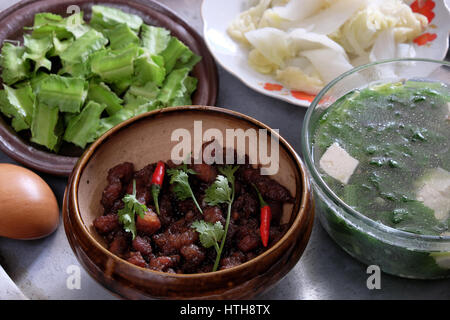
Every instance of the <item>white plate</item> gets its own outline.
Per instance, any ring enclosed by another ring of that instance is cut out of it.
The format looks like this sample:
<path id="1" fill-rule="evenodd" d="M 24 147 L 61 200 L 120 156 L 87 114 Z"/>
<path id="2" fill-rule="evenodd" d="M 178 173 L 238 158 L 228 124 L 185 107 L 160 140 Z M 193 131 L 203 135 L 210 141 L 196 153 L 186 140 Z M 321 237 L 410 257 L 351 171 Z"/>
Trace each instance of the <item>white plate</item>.
<path id="1" fill-rule="evenodd" d="M 308 107 L 314 96 L 298 91 L 292 91 L 284 87 L 271 76 L 261 74 L 251 68 L 247 63 L 248 49 L 233 40 L 226 32 L 229 25 L 239 13 L 249 8 L 250 4 L 256 2 L 245 0 L 229 0 L 225 1 L 215 0 L 203 0 L 201 11 L 204 25 L 204 35 L 206 43 L 216 60 L 221 66 L 251 88 L 263 94 L 301 106 Z M 449 45 L 448 40 L 450 28 L 450 13 L 443 0 L 426 0 L 425 15 L 432 18 L 430 25 L 416 41 L 420 43 L 420 39 L 430 38 L 425 44 L 419 45 L 415 43 L 417 57 L 441 60 L 445 58 Z M 412 5 L 418 0 L 410 0 L 406 2 Z M 445 0 L 448 6 L 449 0 Z"/>

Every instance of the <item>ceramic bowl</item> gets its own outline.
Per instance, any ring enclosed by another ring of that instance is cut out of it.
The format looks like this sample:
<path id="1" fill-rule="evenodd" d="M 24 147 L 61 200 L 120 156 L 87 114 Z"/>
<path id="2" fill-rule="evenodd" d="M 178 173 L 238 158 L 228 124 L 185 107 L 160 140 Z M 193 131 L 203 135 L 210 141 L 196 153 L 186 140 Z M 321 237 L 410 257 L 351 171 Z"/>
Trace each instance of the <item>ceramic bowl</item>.
<path id="1" fill-rule="evenodd" d="M 277 81 L 270 75 L 261 74 L 250 67 L 247 61 L 249 52 L 248 48 L 233 40 L 227 33 L 227 29 L 231 22 L 242 12 L 260 2 L 259 0 L 239 0 L 217 1 L 203 0 L 201 9 L 204 26 L 204 35 L 207 46 L 219 64 L 253 90 L 271 97 L 304 107 L 308 107 L 313 100 L 315 96 L 301 91 L 290 90 Z M 429 42 L 414 45 L 417 57 L 440 60 L 444 58 L 447 52 L 449 43 L 448 39 L 450 27 L 450 14 L 446 3 L 442 0 L 426 0 L 426 5 L 418 11 L 428 17 L 431 21 L 428 27 L 419 38 L 429 38 Z M 405 2 L 410 5 L 416 10 L 417 0 L 406 0 Z"/>
<path id="2" fill-rule="evenodd" d="M 216 101 L 218 85 L 217 67 L 202 38 L 184 21 L 167 8 L 150 0 L 136 0 L 132 1 L 122 0 L 104 0 L 102 4 L 116 7 L 120 9 L 140 16 L 146 24 L 160 26 L 170 30 L 172 34 L 189 46 L 194 52 L 202 56 L 202 61 L 193 69 L 193 75 L 199 80 L 197 89 L 193 97 L 193 104 L 215 105 Z M 68 176 L 72 170 L 76 162 L 83 151 L 70 144 L 63 145 L 59 154 L 52 153 L 41 147 L 29 141 L 29 136 L 15 132 L 2 115 L 0 121 L 0 149 L 13 159 L 33 169 L 55 175 Z M 32 26 L 35 13 L 50 12 L 66 16 L 69 6 L 76 5 L 84 12 L 84 18 L 90 20 L 91 6 L 97 1 L 87 0 L 24 0 L 0 13 L 0 45 L 5 40 L 13 40 L 22 41 L 23 27 Z"/>
<path id="3" fill-rule="evenodd" d="M 289 144 L 281 137 L 265 125 L 243 114 L 219 108 L 200 106 L 185 106 L 158 110 L 132 118 L 109 131 L 90 146 L 79 160 L 71 176 L 64 200 L 63 215 L 65 230 L 70 244 L 78 259 L 90 275 L 106 288 L 123 298 L 136 299 L 154 298 L 169 299 L 233 299 L 252 298 L 269 288 L 284 276 L 299 260 L 308 242 L 313 222 L 314 208 L 309 181 L 302 161 Z M 272 177 L 287 188 L 295 198 L 294 204 L 284 204 L 282 222 L 289 225 L 287 232 L 276 244 L 259 256 L 241 265 L 225 270 L 207 273 L 189 274 L 172 274 L 154 271 L 136 266 L 116 256 L 108 251 L 103 240 L 93 228 L 93 220 L 102 214 L 100 199 L 105 186 L 108 169 L 125 161 L 133 162 L 137 169 L 162 159 L 166 160 L 171 158 L 171 148 L 179 142 L 171 140 L 171 134 L 176 129 L 183 128 L 194 134 L 194 121 L 202 120 L 203 132 L 209 128 L 216 128 L 225 133 L 226 128 L 255 129 L 267 129 L 270 135 L 279 138 L 279 169 L 277 174 Z"/>

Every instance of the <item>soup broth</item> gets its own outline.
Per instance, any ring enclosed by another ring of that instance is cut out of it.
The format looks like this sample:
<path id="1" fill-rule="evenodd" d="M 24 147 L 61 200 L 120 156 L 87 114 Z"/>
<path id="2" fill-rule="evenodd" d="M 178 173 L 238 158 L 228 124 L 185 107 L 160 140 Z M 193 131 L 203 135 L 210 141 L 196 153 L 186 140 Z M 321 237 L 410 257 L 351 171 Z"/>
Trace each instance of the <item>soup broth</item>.
<path id="1" fill-rule="evenodd" d="M 350 92 L 335 102 L 323 113 L 315 131 L 313 146 L 314 161 L 324 180 L 334 193 L 348 205 L 369 218 L 391 227 L 411 233 L 434 235 L 449 235 L 450 215 L 450 88 L 444 83 L 416 81 L 406 81 L 372 86 Z"/>

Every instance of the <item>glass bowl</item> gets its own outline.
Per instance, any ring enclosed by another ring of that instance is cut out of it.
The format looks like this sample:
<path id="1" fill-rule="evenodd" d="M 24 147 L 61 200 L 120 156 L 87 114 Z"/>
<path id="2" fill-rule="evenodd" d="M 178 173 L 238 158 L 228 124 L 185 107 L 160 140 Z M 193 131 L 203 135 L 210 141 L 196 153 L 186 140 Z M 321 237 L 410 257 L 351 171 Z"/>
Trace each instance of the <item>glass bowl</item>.
<path id="1" fill-rule="evenodd" d="M 326 109 L 338 99 L 353 90 L 367 87 L 367 86 L 413 79 L 437 81 L 450 85 L 450 63 L 445 61 L 437 61 L 425 59 L 395 59 L 376 62 L 355 68 L 341 75 L 326 86 L 317 96 L 309 108 L 306 115 L 302 133 L 302 151 L 306 166 L 310 174 L 316 202 L 317 211 L 321 224 L 335 242 L 356 259 L 368 265 L 377 265 L 384 272 L 401 277 L 423 279 L 433 279 L 450 277 L 450 236 L 419 235 L 395 229 L 373 220 L 358 212 L 341 200 L 324 181 L 314 162 L 313 139 L 319 120 Z"/>

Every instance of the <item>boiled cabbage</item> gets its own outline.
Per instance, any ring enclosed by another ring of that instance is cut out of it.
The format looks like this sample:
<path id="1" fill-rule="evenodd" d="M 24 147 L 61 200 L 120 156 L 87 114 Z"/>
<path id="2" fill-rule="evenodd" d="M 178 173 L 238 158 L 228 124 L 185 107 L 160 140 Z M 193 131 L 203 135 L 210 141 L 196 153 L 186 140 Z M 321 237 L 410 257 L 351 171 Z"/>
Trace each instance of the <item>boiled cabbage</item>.
<path id="1" fill-rule="evenodd" d="M 295 90 L 301 90 L 313 94 L 317 94 L 321 90 L 324 85 L 324 83 L 317 74 L 313 75 L 308 75 L 302 69 L 293 66 L 289 66 L 284 69 L 276 71 L 276 80 L 277 80 L 286 85 L 286 86 Z"/>
<path id="2" fill-rule="evenodd" d="M 259 50 L 255 49 L 254 49 L 250 51 L 248 60 L 250 65 L 257 71 L 264 74 L 269 74 L 277 70 L 278 69 L 278 65 L 273 63 L 264 56 Z"/>
<path id="3" fill-rule="evenodd" d="M 320 10 L 324 4 L 324 0 L 309 1 L 311 0 L 290 0 L 286 5 L 278 6 L 273 6 L 273 12 L 282 18 L 291 21 L 300 21 L 310 16 Z"/>
<path id="4" fill-rule="evenodd" d="M 281 65 L 285 58 L 289 57 L 290 53 L 288 43 L 288 36 L 285 32 L 278 29 L 274 28 L 267 27 L 247 32 L 245 35 L 249 43 L 255 48 L 271 62 L 277 65 Z"/>
<path id="5" fill-rule="evenodd" d="M 257 29 L 260 20 L 265 11 L 271 4 L 271 0 L 260 0 L 256 6 L 252 7 L 246 11 L 242 12 L 230 25 L 228 29 L 228 33 L 232 38 L 236 40 L 247 44 L 248 43 L 245 36 L 245 32 L 251 31 Z"/>
<path id="6" fill-rule="evenodd" d="M 345 54 L 339 53 L 331 49 L 325 48 L 326 49 L 307 50 L 300 53 L 313 63 L 312 64 L 320 74 L 322 80 L 327 83 L 337 77 L 341 74 L 353 68 Z"/>
<path id="7" fill-rule="evenodd" d="M 325 35 L 309 32 L 302 28 L 298 28 L 293 30 L 289 33 L 290 43 L 290 47 L 293 52 L 297 53 L 301 51 L 306 50 L 319 49 L 325 47 L 341 53 L 345 54 L 344 49 L 337 43 Z"/>
<path id="8" fill-rule="evenodd" d="M 402 43 L 411 41 L 419 35 L 424 29 L 428 22 L 426 17 L 420 14 L 414 13 L 409 6 L 405 5 L 402 0 L 373 0 L 368 3 L 365 9 L 359 11 L 344 23 L 338 32 L 330 36 L 337 42 L 340 43 L 349 54 L 361 55 L 369 51 L 380 34 L 387 29 L 392 29 L 396 42 Z"/>
<path id="9" fill-rule="evenodd" d="M 368 0 L 338 0 L 333 2 L 329 7 L 323 10 L 316 15 L 298 23 L 297 27 L 310 28 L 312 32 L 327 35 L 332 33 L 336 31 L 350 18 L 360 9 L 363 8 Z"/>
<path id="10" fill-rule="evenodd" d="M 378 60 L 399 57 L 415 57 L 415 51 L 412 40 L 422 33 L 428 23 L 427 17 L 413 12 L 403 0 L 260 0 L 255 6 L 241 13 L 230 25 L 227 31 L 232 38 L 250 47 L 248 59 L 250 66 L 260 73 L 269 74 L 288 88 L 315 94 L 327 83 L 342 73 L 356 66 Z"/>

